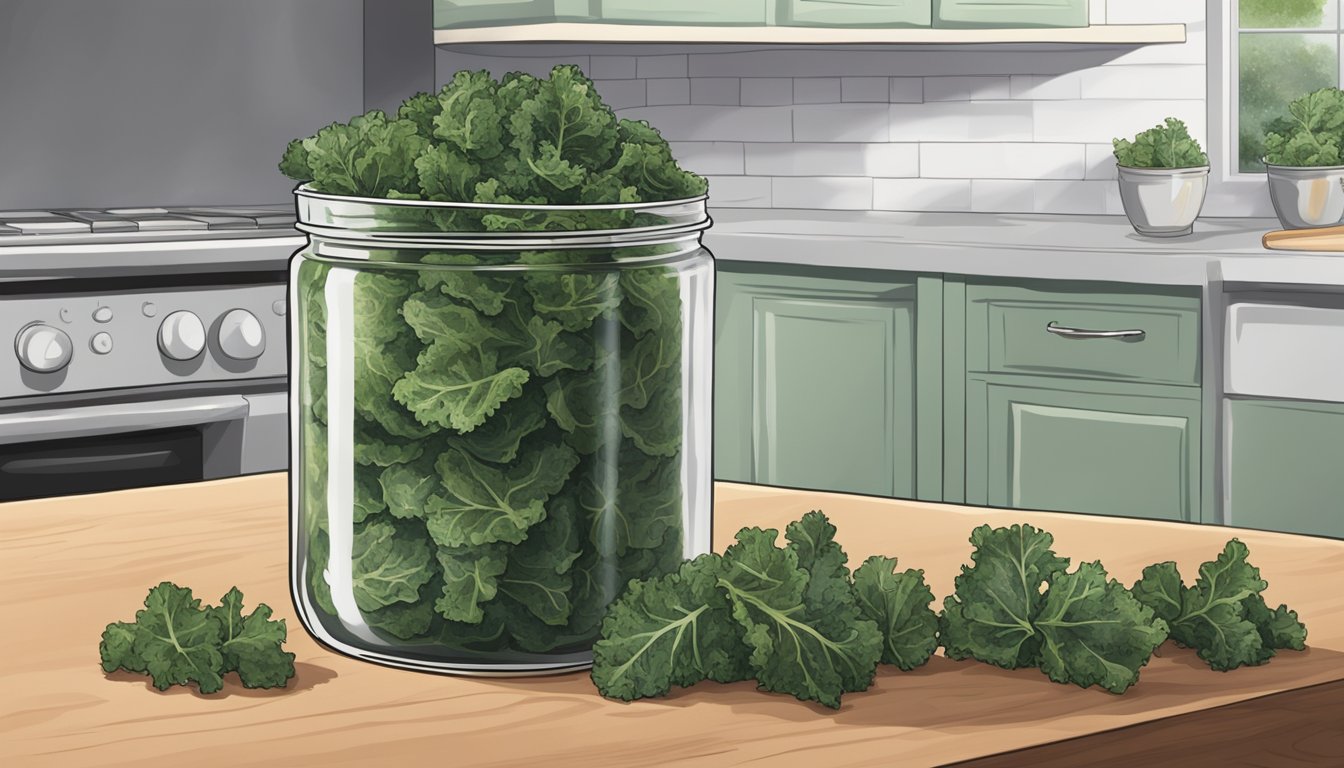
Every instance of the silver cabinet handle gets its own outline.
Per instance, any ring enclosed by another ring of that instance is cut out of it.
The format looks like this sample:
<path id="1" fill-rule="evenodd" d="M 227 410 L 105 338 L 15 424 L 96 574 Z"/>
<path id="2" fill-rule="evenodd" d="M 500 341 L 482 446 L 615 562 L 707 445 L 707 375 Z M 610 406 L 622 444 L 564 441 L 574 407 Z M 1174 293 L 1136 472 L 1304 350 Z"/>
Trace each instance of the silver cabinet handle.
<path id="1" fill-rule="evenodd" d="M 1048 332 L 1066 338 L 1086 339 L 1097 338 L 1143 338 L 1147 333 L 1140 329 L 1105 331 L 1081 329 L 1061 326 L 1052 321 L 1044 328 Z"/>

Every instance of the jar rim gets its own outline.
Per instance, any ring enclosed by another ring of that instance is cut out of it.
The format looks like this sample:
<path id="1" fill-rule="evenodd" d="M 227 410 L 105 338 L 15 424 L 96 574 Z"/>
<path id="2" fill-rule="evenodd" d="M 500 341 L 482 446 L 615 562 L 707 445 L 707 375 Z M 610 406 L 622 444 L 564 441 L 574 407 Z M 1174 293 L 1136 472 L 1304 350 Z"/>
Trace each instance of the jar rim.
<path id="1" fill-rule="evenodd" d="M 549 211 L 571 210 L 575 211 L 622 210 L 637 210 L 663 207 L 682 206 L 708 200 L 708 193 L 693 197 L 668 200 L 621 203 L 583 204 L 529 204 L 483 203 L 456 201 L 436 201 L 432 200 L 367 197 L 326 193 L 312 189 L 309 183 L 303 183 L 293 190 L 294 196 L 339 202 L 348 202 L 397 207 L 435 208 L 446 209 Z"/>

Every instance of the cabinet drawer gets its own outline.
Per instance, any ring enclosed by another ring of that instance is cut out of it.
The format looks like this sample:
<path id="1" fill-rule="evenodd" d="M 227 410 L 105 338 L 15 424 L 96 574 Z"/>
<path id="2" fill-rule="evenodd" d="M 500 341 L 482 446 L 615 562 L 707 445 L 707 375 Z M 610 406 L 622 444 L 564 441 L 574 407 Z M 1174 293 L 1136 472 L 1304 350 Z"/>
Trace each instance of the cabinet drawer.
<path id="1" fill-rule="evenodd" d="M 436 29 L 514 24 L 540 23 L 559 21 L 590 21 L 588 0 L 433 0 L 433 22 Z"/>
<path id="2" fill-rule="evenodd" d="M 998 27 L 1085 27 L 1089 25 L 1088 0 L 1033 0 L 1029 3 L 1018 0 L 933 0 L 933 26 L 947 28 Z"/>
<path id="3" fill-rule="evenodd" d="M 932 0 L 781 0 L 781 23 L 801 25 L 875 25 L 895 27 L 930 27 L 932 15 Z"/>
<path id="4" fill-rule="evenodd" d="M 967 286 L 967 366 L 970 371 L 1096 378 L 1142 382 L 1193 385 L 1200 382 L 1200 333 L 1199 298 L 1191 296 L 1042 291 L 1010 286 Z"/>
<path id="5" fill-rule="evenodd" d="M 1344 400 L 1344 306 L 1292 306 L 1280 304 L 1234 303 L 1229 307 L 1226 334 L 1225 391 L 1230 394 L 1340 402 Z"/>
<path id="6" fill-rule="evenodd" d="M 770 0 L 679 0 L 675 3 L 664 0 L 601 0 L 601 17 L 603 21 L 675 24 L 765 24 L 767 16 L 767 5 Z"/>

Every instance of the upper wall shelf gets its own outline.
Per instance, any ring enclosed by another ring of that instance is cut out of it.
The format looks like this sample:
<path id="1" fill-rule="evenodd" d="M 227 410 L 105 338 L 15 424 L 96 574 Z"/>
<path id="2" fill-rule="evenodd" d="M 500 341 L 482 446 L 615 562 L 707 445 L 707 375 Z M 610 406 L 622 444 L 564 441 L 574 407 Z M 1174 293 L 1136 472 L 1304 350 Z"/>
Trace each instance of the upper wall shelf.
<path id="1" fill-rule="evenodd" d="M 819 44 L 1060 44 L 1139 45 L 1186 42 L 1186 30 L 1183 24 L 1106 25 L 1068 28 L 1008 28 L 984 29 L 906 28 L 851 28 L 780 26 L 689 26 L 551 22 L 521 25 L 439 29 L 434 32 L 435 45 L 504 42 L 672 43 Z"/>

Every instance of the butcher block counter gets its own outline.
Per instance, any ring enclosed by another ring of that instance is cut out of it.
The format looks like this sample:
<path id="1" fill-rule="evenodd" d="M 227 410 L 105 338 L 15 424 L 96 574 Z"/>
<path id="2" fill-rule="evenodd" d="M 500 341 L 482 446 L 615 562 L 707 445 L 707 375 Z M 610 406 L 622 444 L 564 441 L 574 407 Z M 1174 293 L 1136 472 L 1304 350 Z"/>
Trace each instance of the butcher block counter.
<path id="1" fill-rule="evenodd" d="M 447 677 L 390 669 L 342 657 L 311 640 L 296 620 L 287 586 L 286 476 L 264 475 L 208 483 L 0 505 L 0 751 L 7 766 L 225 765 L 336 766 L 595 766 L 690 765 L 915 766 L 970 761 L 970 765 L 1103 765 L 1136 738 L 1102 732 L 1174 724 L 1163 737 L 1175 745 L 1222 732 L 1221 741 L 1235 739 L 1246 721 L 1277 729 L 1268 715 L 1285 696 L 1316 696 L 1308 710 L 1344 712 L 1344 630 L 1344 542 L 1192 525 L 971 508 L 727 484 L 716 487 L 715 549 L 721 551 L 744 524 L 779 528 L 812 508 L 828 513 L 853 566 L 872 553 L 898 556 L 902 567 L 922 568 L 937 599 L 949 593 L 960 563 L 969 563 L 968 534 L 978 524 L 1031 523 L 1054 533 L 1058 553 L 1075 561 L 1101 558 L 1113 576 L 1128 584 L 1151 562 L 1174 558 L 1188 578 L 1234 534 L 1244 540 L 1270 586 L 1265 597 L 1294 606 L 1309 629 L 1307 652 L 1282 652 L 1267 665 L 1222 673 L 1210 671 L 1190 651 L 1165 644 L 1125 695 L 1052 683 L 1036 669 L 1006 671 L 973 661 L 955 662 L 939 656 L 911 673 L 882 666 L 870 691 L 846 695 L 839 711 L 756 690 L 753 683 L 704 684 L 658 699 L 625 704 L 600 698 L 586 675 L 501 679 Z M 248 606 L 265 601 L 287 622 L 298 673 L 285 690 L 247 690 L 230 675 L 222 692 L 207 697 L 182 686 L 158 693 L 143 676 L 101 671 L 96 646 L 107 622 L 132 618 L 150 585 L 174 580 L 211 603 L 237 584 Z M 1296 735 L 1276 765 L 1341 765 L 1338 717 Z M 1050 760 L 989 756 L 1071 739 Z M 1163 760 L 1177 754 L 1149 741 L 1142 765 L 1199 765 L 1199 759 Z M 1285 716 L 1283 729 L 1304 728 L 1293 716 Z"/>

